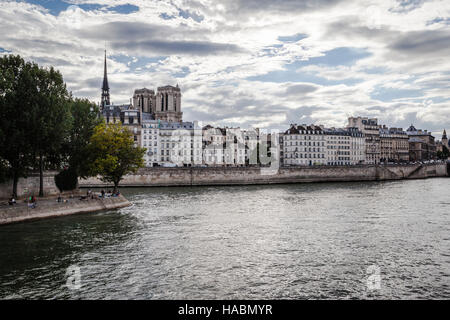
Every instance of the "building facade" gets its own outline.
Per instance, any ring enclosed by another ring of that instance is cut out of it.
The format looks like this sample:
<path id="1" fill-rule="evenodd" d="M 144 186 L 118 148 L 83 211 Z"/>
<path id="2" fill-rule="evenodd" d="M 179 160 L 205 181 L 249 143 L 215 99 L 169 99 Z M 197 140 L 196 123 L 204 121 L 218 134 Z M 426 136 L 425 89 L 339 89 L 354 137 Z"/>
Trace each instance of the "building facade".
<path id="1" fill-rule="evenodd" d="M 436 148 L 435 139 L 427 130 L 416 129 L 412 124 L 407 130 L 407 134 L 409 138 L 409 161 L 427 161 L 431 160 L 436 159 L 437 152 Z"/>
<path id="2" fill-rule="evenodd" d="M 385 126 L 380 126 L 379 133 L 380 131 L 380 152 L 381 150 L 380 161 L 383 162 L 396 162 L 396 163 L 409 161 L 409 138 L 406 132 L 401 128 L 388 128 Z"/>
<path id="3" fill-rule="evenodd" d="M 283 164 L 287 166 L 298 165 L 308 166 L 315 165 L 327 165 L 325 132 L 322 127 L 313 125 L 300 125 L 292 124 L 289 129 L 284 132 L 283 137 L 283 142 L 282 146 L 283 150 Z"/>
<path id="4" fill-rule="evenodd" d="M 376 164 L 380 163 L 381 153 L 381 145 L 378 121 L 376 118 L 358 117 L 349 117 L 348 120 L 348 124 L 347 128 L 358 128 L 365 135 L 366 159 L 366 164 Z"/>
<path id="5" fill-rule="evenodd" d="M 357 128 L 350 128 L 342 129 L 330 128 L 324 130 L 326 144 L 326 151 L 327 165 L 356 165 L 365 163 L 366 157 L 365 135 Z"/>

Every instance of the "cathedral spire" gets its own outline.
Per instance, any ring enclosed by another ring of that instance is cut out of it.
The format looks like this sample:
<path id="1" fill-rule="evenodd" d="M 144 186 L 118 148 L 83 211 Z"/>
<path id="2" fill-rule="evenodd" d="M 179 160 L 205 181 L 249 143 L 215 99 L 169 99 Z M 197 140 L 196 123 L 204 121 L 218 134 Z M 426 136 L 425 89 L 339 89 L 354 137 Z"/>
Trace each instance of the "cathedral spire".
<path id="1" fill-rule="evenodd" d="M 442 139 L 447 139 L 447 137 L 446 130 L 444 129 L 442 137 Z"/>
<path id="2" fill-rule="evenodd" d="M 107 76 L 107 72 L 106 55 L 106 51 L 105 49 L 104 68 L 104 75 L 102 88 L 101 103 L 102 108 L 106 105 L 110 105 L 110 98 L 108 81 Z"/>

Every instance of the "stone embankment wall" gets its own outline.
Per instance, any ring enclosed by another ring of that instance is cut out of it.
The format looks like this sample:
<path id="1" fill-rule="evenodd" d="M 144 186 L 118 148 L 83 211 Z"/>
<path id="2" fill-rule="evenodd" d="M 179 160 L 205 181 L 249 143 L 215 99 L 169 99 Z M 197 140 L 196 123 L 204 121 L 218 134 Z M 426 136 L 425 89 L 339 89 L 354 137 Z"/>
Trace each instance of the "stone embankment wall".
<path id="1" fill-rule="evenodd" d="M 335 181 L 371 181 L 424 178 L 448 176 L 450 168 L 444 163 L 424 165 L 378 165 L 350 166 L 284 167 L 274 170 L 268 168 L 246 167 L 219 167 L 197 168 L 146 168 L 139 170 L 137 174 L 125 176 L 120 186 L 180 186 L 203 185 L 263 184 L 284 183 L 318 182 Z M 19 178 L 18 189 L 18 198 L 24 198 L 33 194 L 38 196 L 39 188 L 39 175 L 32 175 L 27 178 Z M 46 196 L 55 195 L 59 193 L 54 181 L 55 172 L 44 172 L 44 188 Z M 108 185 L 95 178 L 79 181 L 80 187 L 107 187 Z M 0 184 L 0 199 L 6 199 L 11 196 L 12 188 L 12 181 Z"/>
<path id="2" fill-rule="evenodd" d="M 229 167 L 189 168 L 147 168 L 139 170 L 136 174 L 125 176 L 119 185 L 132 187 L 149 186 L 189 186 L 212 185 L 231 185 L 262 184 L 340 181 L 375 181 L 440 177 L 448 176 L 447 165 L 441 162 L 440 164 L 418 165 L 378 165 L 322 167 L 285 167 L 274 170 L 267 168 L 245 167 Z M 80 187 L 107 187 L 108 185 L 95 178 L 79 181 Z"/>
<path id="3" fill-rule="evenodd" d="M 20 178 L 18 182 L 17 191 L 17 196 L 20 198 L 24 198 L 28 196 L 35 195 L 37 196 L 39 193 L 39 173 L 34 173 L 25 178 Z M 55 184 L 54 177 L 57 173 L 56 171 L 45 171 L 43 177 L 44 191 L 45 195 L 58 195 L 59 191 Z M 12 180 L 7 182 L 0 184 L 0 199 L 6 199 L 10 197 L 12 193 L 13 185 Z"/>
<path id="4" fill-rule="evenodd" d="M 37 203 L 37 207 L 33 209 L 22 203 L 24 201 L 19 201 L 19 204 L 12 206 L 1 204 L 0 209 L 0 225 L 18 222 L 61 216 L 83 213 L 93 212 L 114 209 L 125 207 L 131 204 L 126 198 L 121 195 L 121 196 L 102 199 L 79 200 L 78 198 L 69 199 L 69 202 L 63 203 L 59 203 L 54 199 L 42 201 L 38 199 Z"/>

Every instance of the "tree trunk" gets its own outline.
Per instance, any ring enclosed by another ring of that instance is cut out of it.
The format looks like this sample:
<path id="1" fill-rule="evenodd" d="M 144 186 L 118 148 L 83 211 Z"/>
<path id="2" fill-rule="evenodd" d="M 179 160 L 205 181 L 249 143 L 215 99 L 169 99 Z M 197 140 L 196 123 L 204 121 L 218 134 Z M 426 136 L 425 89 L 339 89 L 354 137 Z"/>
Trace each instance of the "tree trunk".
<path id="1" fill-rule="evenodd" d="M 43 197 L 44 196 L 43 175 L 43 158 L 41 153 L 39 156 L 39 176 L 40 182 L 39 193 L 39 197 Z"/>
<path id="2" fill-rule="evenodd" d="M 18 178 L 19 180 L 18 174 L 16 170 L 14 170 L 13 175 L 13 191 L 12 193 L 14 198 L 16 199 L 17 197 L 17 192 Z"/>
<path id="3" fill-rule="evenodd" d="M 114 182 L 114 185 L 113 194 L 117 194 L 116 193 L 118 189 L 118 182 Z"/>

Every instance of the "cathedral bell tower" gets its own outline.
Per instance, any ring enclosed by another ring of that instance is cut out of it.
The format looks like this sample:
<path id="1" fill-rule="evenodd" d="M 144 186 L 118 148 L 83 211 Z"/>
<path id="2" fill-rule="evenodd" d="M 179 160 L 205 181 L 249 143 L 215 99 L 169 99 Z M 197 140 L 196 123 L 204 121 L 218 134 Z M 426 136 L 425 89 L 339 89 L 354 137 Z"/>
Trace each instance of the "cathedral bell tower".
<path id="1" fill-rule="evenodd" d="M 161 120 L 171 122 L 182 122 L 181 101 L 181 94 L 179 86 L 174 87 L 169 85 L 167 86 L 157 88 L 155 112 L 155 118 Z"/>

